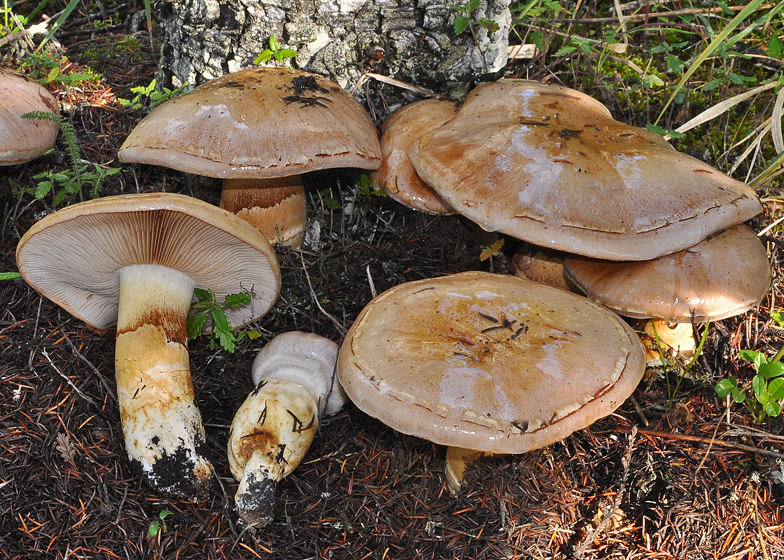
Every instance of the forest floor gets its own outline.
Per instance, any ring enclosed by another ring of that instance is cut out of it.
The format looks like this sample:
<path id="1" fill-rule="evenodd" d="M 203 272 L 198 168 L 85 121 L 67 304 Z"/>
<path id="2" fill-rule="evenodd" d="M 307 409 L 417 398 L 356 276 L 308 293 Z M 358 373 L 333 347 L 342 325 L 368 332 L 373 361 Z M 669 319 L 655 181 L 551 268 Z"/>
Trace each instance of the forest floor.
<path id="1" fill-rule="evenodd" d="M 324 422 L 303 464 L 280 485 L 275 520 L 262 531 L 242 531 L 233 510 L 234 480 L 229 471 L 225 446 L 232 415 L 251 389 L 250 365 L 262 343 L 287 330 L 311 331 L 339 342 L 372 295 L 403 282 L 471 270 L 507 273 L 516 241 L 507 239 L 502 255 L 480 260 L 486 242 L 469 220 L 456 216 L 434 217 L 408 210 L 389 198 L 360 193 L 357 173 L 324 172 L 307 176 L 309 221 L 319 226 L 318 244 L 299 251 L 279 249 L 283 291 L 273 311 L 253 325 L 263 336 L 258 340 L 242 340 L 234 354 L 209 349 L 202 338 L 190 343 L 191 368 L 216 475 L 208 497 L 196 503 L 161 498 L 149 491 L 130 467 L 124 450 L 115 393 L 113 333 L 99 335 L 17 279 L 0 283 L 0 559 L 75 558 L 231 558 L 462 559 L 485 558 L 647 558 L 784 559 L 784 427 L 779 417 L 758 423 L 745 407 L 716 398 L 715 383 L 732 375 L 748 383 L 754 370 L 737 356 L 745 348 L 773 355 L 784 341 L 784 331 L 773 318 L 782 301 L 780 228 L 764 236 L 773 268 L 773 285 L 760 306 L 747 314 L 710 325 L 703 355 L 681 381 L 682 365 L 649 370 L 633 396 L 617 412 L 557 444 L 518 456 L 498 456 L 471 464 L 460 496 L 451 496 L 444 483 L 444 447 L 396 432 L 350 405 Z M 123 26 L 131 15 L 126 5 L 109 18 L 118 25 L 85 33 L 76 12 L 59 33 L 62 51 L 55 56 L 62 78 L 49 84 L 75 128 L 84 160 L 117 168 L 116 150 L 144 112 L 120 107 L 116 97 L 132 99 L 131 86 L 147 85 L 154 76 L 158 54 L 145 31 L 132 34 Z M 67 157 L 0 170 L 0 272 L 16 271 L 15 248 L 23 232 L 52 209 L 52 197 L 33 198 L 38 172 L 68 170 Z M 156 167 L 127 165 L 104 181 L 101 196 L 137 192 L 178 192 L 217 202 L 218 184 Z M 611 105 L 616 118 L 643 126 L 657 107 L 637 111 L 615 90 L 588 85 L 575 74 L 575 61 L 559 66 L 538 59 L 510 65 L 510 74 L 575 86 Z M 759 192 L 770 200 L 751 225 L 759 232 L 781 215 L 780 189 L 773 184 Z M 712 128 L 691 151 L 727 170 L 708 144 Z M 699 111 L 685 106 L 669 113 L 665 125 L 674 127 Z M 68 82 L 68 78 L 89 68 L 101 78 Z M 154 537 L 150 530 L 164 511 L 174 512 Z M 13 54 L 4 63 L 15 66 Z"/>

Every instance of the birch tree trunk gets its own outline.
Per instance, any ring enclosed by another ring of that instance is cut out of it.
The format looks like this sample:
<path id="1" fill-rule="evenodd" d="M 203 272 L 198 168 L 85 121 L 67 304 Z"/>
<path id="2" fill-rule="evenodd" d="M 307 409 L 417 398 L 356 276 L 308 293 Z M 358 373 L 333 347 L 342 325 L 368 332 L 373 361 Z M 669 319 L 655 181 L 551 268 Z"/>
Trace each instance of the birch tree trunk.
<path id="1" fill-rule="evenodd" d="M 476 41 L 468 29 L 459 35 L 455 34 L 454 23 L 458 13 L 450 4 L 463 4 L 464 0 L 175 0 L 166 3 L 161 12 L 164 37 L 158 81 L 160 85 L 179 86 L 185 83 L 194 86 L 224 74 L 251 66 L 257 55 L 267 47 L 270 36 L 275 36 L 283 46 L 299 52 L 290 65 L 330 77 L 348 89 L 353 87 L 365 72 L 374 72 L 443 94 L 460 97 L 478 80 L 498 77 L 507 62 L 506 49 L 511 19 L 508 0 L 482 0 L 472 17 Z M 367 91 L 385 113 L 401 94 L 389 87 L 376 84 Z M 476 23 L 480 18 L 493 19 L 498 25 L 498 30 L 491 33 Z"/>

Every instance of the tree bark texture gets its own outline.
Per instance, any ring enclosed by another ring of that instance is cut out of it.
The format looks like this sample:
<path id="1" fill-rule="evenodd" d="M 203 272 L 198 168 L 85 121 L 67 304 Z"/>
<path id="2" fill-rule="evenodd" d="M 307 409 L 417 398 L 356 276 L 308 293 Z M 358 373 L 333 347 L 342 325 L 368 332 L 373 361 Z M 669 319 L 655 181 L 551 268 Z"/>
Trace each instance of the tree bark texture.
<path id="1" fill-rule="evenodd" d="M 365 72 L 374 72 L 442 94 L 460 98 L 478 80 L 494 78 L 500 75 L 507 61 L 506 49 L 511 21 L 508 0 L 483 0 L 471 14 L 476 41 L 468 29 L 459 35 L 454 34 L 454 21 L 459 14 L 450 4 L 462 5 L 464 0 L 175 0 L 166 3 L 161 13 L 164 36 L 158 84 L 177 87 L 185 83 L 195 86 L 224 74 L 251 66 L 258 54 L 269 46 L 269 38 L 274 35 L 284 47 L 297 50 L 296 59 L 283 63 L 327 76 L 349 89 L 353 87 Z M 375 83 L 365 91 L 387 112 L 406 99 L 404 91 Z M 493 19 L 498 25 L 498 31 L 490 33 L 476 23 L 480 18 Z"/>

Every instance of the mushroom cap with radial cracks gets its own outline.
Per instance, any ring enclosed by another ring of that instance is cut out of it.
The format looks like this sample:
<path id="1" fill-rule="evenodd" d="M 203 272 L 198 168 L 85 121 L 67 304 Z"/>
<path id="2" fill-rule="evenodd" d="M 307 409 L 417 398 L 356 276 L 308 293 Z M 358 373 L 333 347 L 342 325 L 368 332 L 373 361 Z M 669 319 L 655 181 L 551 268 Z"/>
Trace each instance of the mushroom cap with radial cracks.
<path id="1" fill-rule="evenodd" d="M 54 147 L 59 128 L 58 123 L 40 119 L 22 119 L 21 115 L 35 111 L 49 112 L 58 115 L 59 108 L 56 100 L 43 86 L 23 75 L 6 68 L 0 67 L 0 166 L 20 164 L 35 159 Z"/>
<path id="2" fill-rule="evenodd" d="M 66 207 L 35 223 L 21 239 L 16 252 L 18 268 L 24 279 L 38 291 L 90 326 L 103 330 L 117 322 L 120 270 L 129 265 L 153 264 L 175 269 L 191 278 L 197 287 L 214 290 L 220 302 L 227 295 L 243 290 L 253 291 L 255 295 L 249 305 L 226 310 L 227 317 L 234 327 L 246 324 L 265 314 L 277 299 L 280 287 L 280 270 L 274 251 L 265 237 L 249 224 L 229 212 L 189 196 L 165 193 L 123 195 L 101 198 Z"/>
<path id="3" fill-rule="evenodd" d="M 602 104 L 582 93 L 568 88 L 522 80 L 502 80 L 479 86 L 471 91 L 456 117 L 438 129 L 419 137 L 408 152 L 418 175 L 458 211 L 487 230 L 502 232 L 540 246 L 607 260 L 647 260 L 695 245 L 709 235 L 749 219 L 763 209 L 753 189 L 696 159 L 674 150 L 664 139 L 650 131 L 616 122 Z"/>
<path id="4" fill-rule="evenodd" d="M 350 399 L 363 411 L 399 431 L 444 445 L 493 453 L 521 453 L 556 442 L 612 412 L 634 391 L 645 370 L 645 354 L 637 335 L 617 315 L 583 297 L 517 277 L 479 272 L 466 273 L 400 284 L 372 300 L 359 315 L 342 344 L 338 360 L 338 376 Z"/>
<path id="5" fill-rule="evenodd" d="M 160 165 L 194 174 L 224 179 L 267 179 L 338 167 L 377 169 L 381 162 L 377 132 L 366 111 L 352 96 L 337 84 L 321 76 L 288 68 L 250 68 L 214 79 L 156 108 L 135 127 L 119 151 L 120 162 Z"/>

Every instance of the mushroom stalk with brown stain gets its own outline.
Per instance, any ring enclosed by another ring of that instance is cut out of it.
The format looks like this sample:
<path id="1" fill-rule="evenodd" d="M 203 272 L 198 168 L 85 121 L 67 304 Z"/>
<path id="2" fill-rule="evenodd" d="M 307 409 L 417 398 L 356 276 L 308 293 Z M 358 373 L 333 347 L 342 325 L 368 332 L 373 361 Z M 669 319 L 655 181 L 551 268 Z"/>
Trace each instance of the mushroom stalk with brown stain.
<path id="1" fill-rule="evenodd" d="M 211 476 L 211 463 L 198 451 L 206 442 L 199 411 L 196 405 L 189 364 L 186 322 L 195 286 L 192 279 L 179 271 L 156 265 L 132 265 L 119 270 L 120 281 L 115 360 L 115 371 L 121 420 L 129 459 L 137 463 L 152 485 L 167 493 L 173 492 L 181 479 L 192 479 L 195 487 L 201 489 Z"/>
<path id="2" fill-rule="evenodd" d="M 294 331 L 279 335 L 259 352 L 253 366 L 253 380 L 257 385 L 235 414 L 229 437 L 228 455 L 231 472 L 240 483 L 234 500 L 240 517 L 249 526 L 265 526 L 272 520 L 274 513 L 277 483 L 286 477 L 300 464 L 311 444 L 320 425 L 320 418 L 336 413 L 346 401 L 346 396 L 334 375 L 338 349 L 334 342 L 313 334 Z"/>
<path id="3" fill-rule="evenodd" d="M 220 298 L 244 289 L 253 289 L 251 304 L 225 311 L 232 326 L 241 326 L 265 314 L 277 298 L 281 276 L 274 251 L 260 231 L 231 213 L 189 196 L 170 194 L 139 194 L 100 198 L 66 207 L 34 224 L 21 239 L 16 252 L 19 271 L 32 287 L 96 330 L 105 330 L 117 323 L 115 366 L 119 408 L 128 455 L 152 487 L 164 494 L 193 499 L 200 496 L 207 487 L 213 469 L 200 451 L 206 437 L 196 404 L 189 365 L 186 322 L 195 287 L 210 289 Z"/>

